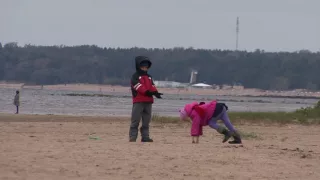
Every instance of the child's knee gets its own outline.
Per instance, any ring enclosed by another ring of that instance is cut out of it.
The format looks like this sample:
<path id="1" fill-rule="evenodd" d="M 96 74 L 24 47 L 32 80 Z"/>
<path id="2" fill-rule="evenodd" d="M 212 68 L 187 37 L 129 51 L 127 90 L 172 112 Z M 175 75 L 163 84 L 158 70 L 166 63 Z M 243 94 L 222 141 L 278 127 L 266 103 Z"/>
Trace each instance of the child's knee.
<path id="1" fill-rule="evenodd" d="M 222 126 L 218 126 L 217 130 L 216 128 L 217 132 L 222 133 L 223 133 L 224 130 L 225 132 L 226 128 Z"/>
<path id="2" fill-rule="evenodd" d="M 236 130 L 233 125 L 229 122 L 230 123 L 224 123 L 225 125 L 229 130 L 230 131 L 236 131 Z"/>
<path id="3" fill-rule="evenodd" d="M 219 127 L 220 126 L 216 123 L 209 123 L 209 126 L 214 129 L 217 130 Z"/>

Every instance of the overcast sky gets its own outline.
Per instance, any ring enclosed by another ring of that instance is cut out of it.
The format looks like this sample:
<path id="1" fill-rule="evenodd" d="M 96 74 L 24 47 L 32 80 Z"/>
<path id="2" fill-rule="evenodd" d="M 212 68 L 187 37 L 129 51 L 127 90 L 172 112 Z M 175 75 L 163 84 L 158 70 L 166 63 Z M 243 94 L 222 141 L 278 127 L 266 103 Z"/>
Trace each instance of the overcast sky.
<path id="1" fill-rule="evenodd" d="M 18 42 L 20 46 L 25 44 L 48 45 L 70 45 L 93 44 L 104 47 L 151 47 L 168 48 L 177 46 L 212 49 L 235 49 L 236 30 L 236 19 L 239 15 L 240 22 L 239 49 L 251 51 L 258 48 L 268 51 L 294 51 L 304 49 L 315 51 L 320 51 L 320 0 L 186 0 L 0 0 L 0 42 Z"/>

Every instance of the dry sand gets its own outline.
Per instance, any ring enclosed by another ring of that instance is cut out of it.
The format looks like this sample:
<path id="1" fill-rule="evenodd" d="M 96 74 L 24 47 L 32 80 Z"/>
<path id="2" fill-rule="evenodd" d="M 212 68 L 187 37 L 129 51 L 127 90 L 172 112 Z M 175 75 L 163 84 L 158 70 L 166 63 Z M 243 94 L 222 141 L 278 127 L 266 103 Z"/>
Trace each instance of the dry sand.
<path id="1" fill-rule="evenodd" d="M 221 136 L 207 126 L 204 130 L 204 135 L 200 140 L 200 144 L 191 144 L 189 133 L 189 127 L 172 124 L 161 125 L 163 124 L 152 123 L 151 133 L 155 143 L 128 143 L 128 136 L 129 119 L 119 118 L 84 117 L 17 115 L 10 115 L 0 114 L 0 180 L 14 180 L 27 179 L 34 180 L 91 179 L 108 179 L 113 180 L 124 179 L 161 180 L 178 179 L 182 180 L 209 179 L 225 180 L 230 179 L 250 179 L 254 180 L 263 179 L 306 179 L 320 180 L 320 127 L 290 125 L 281 127 L 275 126 L 264 127 L 243 125 L 237 127 L 242 131 L 255 134 L 259 137 L 245 140 L 243 147 L 230 145 L 221 143 Z M 97 140 L 88 138 L 90 134 L 101 138 Z"/>

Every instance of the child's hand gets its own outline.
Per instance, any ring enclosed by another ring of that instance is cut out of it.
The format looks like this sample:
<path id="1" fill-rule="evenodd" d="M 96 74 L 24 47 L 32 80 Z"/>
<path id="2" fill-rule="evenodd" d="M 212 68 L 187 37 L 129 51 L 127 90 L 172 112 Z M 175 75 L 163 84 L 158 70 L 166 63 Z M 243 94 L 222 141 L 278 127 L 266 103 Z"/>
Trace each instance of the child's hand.
<path id="1" fill-rule="evenodd" d="M 161 99 L 163 98 L 161 97 L 163 94 L 158 92 L 158 91 L 154 92 L 153 93 L 153 94 L 156 98 Z"/>
<path id="2" fill-rule="evenodd" d="M 150 92 L 148 89 L 145 93 L 147 96 L 152 97 L 153 93 L 154 92 Z"/>
<path id="3" fill-rule="evenodd" d="M 192 143 L 194 143 L 198 144 L 199 142 L 199 136 L 193 136 L 192 139 Z"/>

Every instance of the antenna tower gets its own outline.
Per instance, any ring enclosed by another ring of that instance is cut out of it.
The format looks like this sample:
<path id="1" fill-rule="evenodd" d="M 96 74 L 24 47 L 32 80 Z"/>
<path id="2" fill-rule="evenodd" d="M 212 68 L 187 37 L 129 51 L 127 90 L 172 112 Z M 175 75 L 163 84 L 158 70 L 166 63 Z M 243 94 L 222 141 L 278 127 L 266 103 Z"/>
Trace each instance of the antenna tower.
<path id="1" fill-rule="evenodd" d="M 239 34 L 239 17 L 237 17 L 236 26 L 236 50 L 238 50 Z"/>

